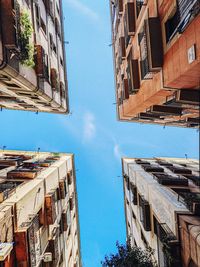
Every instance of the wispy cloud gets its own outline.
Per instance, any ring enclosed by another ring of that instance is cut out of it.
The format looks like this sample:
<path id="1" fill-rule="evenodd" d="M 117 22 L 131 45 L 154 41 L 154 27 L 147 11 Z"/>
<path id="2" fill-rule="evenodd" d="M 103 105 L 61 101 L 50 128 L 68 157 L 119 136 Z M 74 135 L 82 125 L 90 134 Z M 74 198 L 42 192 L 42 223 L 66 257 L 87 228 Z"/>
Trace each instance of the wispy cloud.
<path id="1" fill-rule="evenodd" d="M 94 113 L 88 112 L 86 113 L 85 114 L 83 119 L 84 121 L 84 126 L 83 133 L 84 141 L 89 141 L 93 139 L 96 133 L 96 129 L 95 118 L 93 114 Z"/>
<path id="2" fill-rule="evenodd" d="M 78 0 L 66 0 L 66 1 L 71 7 L 75 9 L 80 13 L 84 15 L 93 20 L 98 20 L 99 18 L 98 14 L 96 12 L 86 5 L 82 3 Z"/>
<path id="3" fill-rule="evenodd" d="M 114 157 L 115 155 L 116 159 L 121 160 L 121 159 L 123 155 L 122 151 L 121 150 L 119 145 L 117 144 L 115 144 L 114 147 Z"/>

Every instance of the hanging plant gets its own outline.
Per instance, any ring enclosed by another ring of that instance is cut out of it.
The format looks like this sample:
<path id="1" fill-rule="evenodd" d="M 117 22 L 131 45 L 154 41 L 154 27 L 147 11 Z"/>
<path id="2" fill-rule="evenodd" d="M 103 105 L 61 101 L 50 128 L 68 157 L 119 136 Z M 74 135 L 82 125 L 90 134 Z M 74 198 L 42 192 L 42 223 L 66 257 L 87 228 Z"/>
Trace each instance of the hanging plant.
<path id="1" fill-rule="evenodd" d="M 34 45 L 30 43 L 30 39 L 32 35 L 33 31 L 33 29 L 28 12 L 27 11 L 23 11 L 20 16 L 20 31 L 19 35 L 20 49 L 20 62 L 23 63 L 21 64 L 30 67 L 34 67 L 35 65 L 34 58 L 35 48 L 34 50 Z"/>

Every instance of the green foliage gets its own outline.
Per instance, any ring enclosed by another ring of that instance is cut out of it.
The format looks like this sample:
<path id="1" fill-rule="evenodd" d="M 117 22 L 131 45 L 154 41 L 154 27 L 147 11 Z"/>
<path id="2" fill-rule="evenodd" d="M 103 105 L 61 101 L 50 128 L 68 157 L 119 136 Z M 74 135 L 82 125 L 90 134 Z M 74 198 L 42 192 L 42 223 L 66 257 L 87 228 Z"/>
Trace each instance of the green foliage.
<path id="1" fill-rule="evenodd" d="M 131 247 L 130 242 L 129 243 L 128 241 L 126 245 L 121 245 L 117 242 L 116 246 L 118 251 L 115 255 L 113 254 L 110 255 L 105 257 L 104 261 L 101 262 L 102 266 L 103 267 L 156 267 L 156 263 L 152 261 L 153 252 L 152 249 L 148 248 L 147 250 L 142 250 L 141 248 L 135 247 Z"/>
<path id="2" fill-rule="evenodd" d="M 22 64 L 29 67 L 33 67 L 35 66 L 34 59 L 34 55 L 35 51 L 34 47 L 35 46 L 30 43 L 30 38 L 33 32 L 32 24 L 31 23 L 28 12 L 27 11 L 23 11 L 20 16 L 20 31 L 19 35 L 20 45 L 21 50 L 20 53 L 20 60 Z"/>

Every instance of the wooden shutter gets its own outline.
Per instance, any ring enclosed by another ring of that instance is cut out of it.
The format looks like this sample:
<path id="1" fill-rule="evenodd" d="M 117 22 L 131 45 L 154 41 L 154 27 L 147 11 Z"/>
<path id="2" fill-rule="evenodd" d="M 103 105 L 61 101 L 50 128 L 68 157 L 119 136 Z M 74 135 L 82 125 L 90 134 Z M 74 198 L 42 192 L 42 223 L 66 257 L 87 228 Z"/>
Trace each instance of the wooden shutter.
<path id="1" fill-rule="evenodd" d="M 53 261 L 49 264 L 50 267 L 54 267 L 57 266 L 60 256 L 59 243 L 59 230 L 58 227 L 55 231 L 54 235 L 50 241 L 49 239 L 49 246 L 48 251 L 52 253 L 52 257 Z"/>
<path id="2" fill-rule="evenodd" d="M 44 60 L 45 54 L 45 52 L 42 46 L 40 45 L 36 45 L 35 63 L 36 63 L 35 66 L 36 74 L 39 76 L 44 77 L 45 73 L 44 74 L 45 64 Z"/>
<path id="3" fill-rule="evenodd" d="M 70 197 L 69 201 L 69 205 L 70 211 L 72 211 L 74 207 L 74 196 L 72 197 Z"/>
<path id="4" fill-rule="evenodd" d="M 143 197 L 139 196 L 140 213 L 141 221 L 145 230 L 147 231 L 151 231 L 151 225 L 150 210 L 150 206 L 149 204 Z"/>
<path id="5" fill-rule="evenodd" d="M 15 240 L 16 244 L 15 249 L 17 261 L 18 265 L 21 266 L 33 267 L 37 266 L 40 261 L 41 253 L 40 240 L 39 225 L 39 221 L 38 216 L 34 216 L 31 222 L 25 222 L 18 230 L 15 234 Z"/>
<path id="6" fill-rule="evenodd" d="M 122 13 L 123 11 L 123 0 L 118 0 L 118 7 L 119 13 Z"/>
<path id="7" fill-rule="evenodd" d="M 125 38 L 126 37 L 120 37 L 119 41 L 120 47 L 120 52 L 122 59 L 125 59 L 126 55 L 125 39 Z"/>
<path id="8" fill-rule="evenodd" d="M 135 32 L 135 7 L 133 2 L 128 2 L 125 7 L 126 11 L 125 10 L 126 22 L 127 27 L 128 35 L 133 35 Z"/>
<path id="9" fill-rule="evenodd" d="M 45 196 L 45 200 L 46 216 L 46 220 L 48 225 L 54 224 L 54 223 L 56 219 L 57 214 L 56 213 L 56 191 L 50 193 Z"/>
<path id="10" fill-rule="evenodd" d="M 72 176 L 73 178 L 72 173 L 72 171 L 68 171 L 70 172 L 67 172 L 67 179 L 68 185 L 71 185 L 72 183 L 72 179 L 73 181 Z"/>
<path id="11" fill-rule="evenodd" d="M 59 182 L 60 198 L 62 199 L 65 199 L 67 192 L 66 184 L 66 180 L 65 179 L 63 179 L 60 181 Z"/>
<path id="12" fill-rule="evenodd" d="M 137 187 L 135 185 L 131 184 L 131 189 L 133 197 L 132 201 L 134 205 L 137 205 Z"/>
<path id="13" fill-rule="evenodd" d="M 60 92 L 61 98 L 66 98 L 66 91 L 65 86 L 63 82 L 60 82 Z"/>
<path id="14" fill-rule="evenodd" d="M 1 24 L 3 36 L 3 41 L 4 45 L 10 49 L 18 49 L 19 47 L 19 38 L 18 38 L 20 27 L 20 21 L 19 23 L 20 17 L 20 7 L 17 1 L 15 0 L 1 0 L 1 7 L 0 11 L 1 19 Z"/>
<path id="15" fill-rule="evenodd" d="M 128 79 L 123 79 L 123 85 L 124 99 L 129 99 L 129 92 L 128 83 Z"/>
<path id="16" fill-rule="evenodd" d="M 68 229 L 68 222 L 67 218 L 68 214 L 67 216 L 67 211 L 63 211 L 62 216 L 61 220 L 62 218 L 63 231 L 67 231 Z"/>
<path id="17" fill-rule="evenodd" d="M 56 69 L 52 68 L 51 71 L 51 81 L 52 89 L 57 90 L 58 90 L 58 74 Z"/>
<path id="18" fill-rule="evenodd" d="M 136 60 L 132 59 L 132 52 L 130 52 L 128 59 L 127 76 L 128 77 L 129 91 L 130 94 L 136 93 L 140 87 L 140 83 L 139 72 L 138 60 Z"/>

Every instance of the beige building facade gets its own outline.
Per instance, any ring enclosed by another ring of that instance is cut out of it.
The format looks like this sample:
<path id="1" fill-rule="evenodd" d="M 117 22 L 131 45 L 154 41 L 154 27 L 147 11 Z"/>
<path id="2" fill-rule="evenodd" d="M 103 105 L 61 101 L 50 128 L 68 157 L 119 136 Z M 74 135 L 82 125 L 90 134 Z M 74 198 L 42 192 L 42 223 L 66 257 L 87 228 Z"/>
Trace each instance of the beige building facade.
<path id="1" fill-rule="evenodd" d="M 0 151 L 0 267 L 24 266 L 29 267 L 81 267 L 80 234 L 79 228 L 78 209 L 74 160 L 73 154 L 37 152 L 5 151 Z"/>
<path id="2" fill-rule="evenodd" d="M 124 185 L 124 198 L 126 222 L 127 235 L 130 239 L 132 244 L 140 247 L 144 249 L 150 246 L 154 251 L 154 258 L 160 267 L 189 267 L 193 266 L 200 267 L 200 188 L 199 161 L 191 159 L 166 158 L 140 159 L 122 158 Z"/>
<path id="3" fill-rule="evenodd" d="M 63 27 L 62 0 L 40 0 L 36 1 L 30 0 L 2 0 L 0 3 L 0 107 L 3 108 L 40 112 L 61 113 L 65 114 L 69 113 L 67 76 L 66 71 L 65 48 L 64 31 Z"/>

